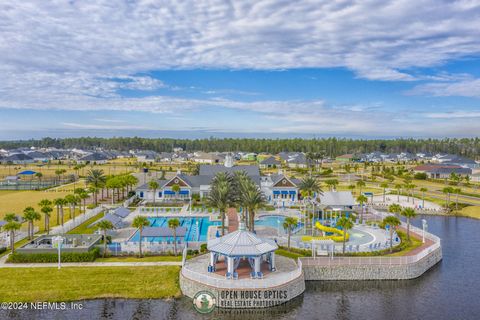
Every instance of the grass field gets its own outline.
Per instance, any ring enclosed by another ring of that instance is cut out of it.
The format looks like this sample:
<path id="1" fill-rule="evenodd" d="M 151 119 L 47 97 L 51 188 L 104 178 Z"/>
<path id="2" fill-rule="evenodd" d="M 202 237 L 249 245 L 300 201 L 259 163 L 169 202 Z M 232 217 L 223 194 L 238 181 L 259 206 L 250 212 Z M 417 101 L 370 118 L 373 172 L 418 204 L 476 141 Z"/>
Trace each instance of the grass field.
<path id="1" fill-rule="evenodd" d="M 6 268 L 0 269 L 0 296 L 3 302 L 19 301 L 23 302 L 42 301 L 68 301 L 101 298 L 138 298 L 151 299 L 180 297 L 181 293 L 179 287 L 178 281 L 180 266 L 156 266 L 154 267 L 66 267 L 59 270 L 55 268 Z"/>
<path id="2" fill-rule="evenodd" d="M 31 206 L 35 208 L 40 213 L 38 203 L 43 199 L 53 200 L 56 198 L 64 197 L 71 193 L 65 192 L 55 192 L 33 191 L 0 191 L 0 220 L 6 213 L 14 213 L 21 216 L 23 215 L 23 211 L 26 207 Z M 57 215 L 55 206 L 53 206 L 53 211 L 50 218 L 50 228 L 56 225 L 56 219 Z M 40 227 L 40 231 L 44 230 L 44 219 L 42 214 L 41 220 L 35 221 L 35 225 Z M 69 207 L 64 207 L 64 220 L 65 222 L 69 220 Z M 76 210 L 76 215 L 80 214 L 80 209 L 77 205 Z"/>
<path id="3" fill-rule="evenodd" d="M 92 234 L 98 229 L 95 227 L 89 228 L 90 225 L 104 216 L 104 215 L 103 211 L 97 215 L 89 219 L 77 227 L 69 231 L 68 234 Z"/>
<path id="4" fill-rule="evenodd" d="M 480 219 L 480 206 L 470 206 L 463 208 L 459 213 L 459 215 L 472 218 L 479 219 Z"/>

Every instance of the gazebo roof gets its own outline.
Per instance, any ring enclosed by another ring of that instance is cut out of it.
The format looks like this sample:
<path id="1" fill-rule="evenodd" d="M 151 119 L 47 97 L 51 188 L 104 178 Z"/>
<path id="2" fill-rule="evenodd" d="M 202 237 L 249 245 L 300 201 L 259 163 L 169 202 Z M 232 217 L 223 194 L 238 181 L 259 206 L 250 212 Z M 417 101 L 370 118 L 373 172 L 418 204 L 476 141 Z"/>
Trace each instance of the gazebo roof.
<path id="1" fill-rule="evenodd" d="M 209 240 L 207 244 L 207 250 L 229 256 L 259 256 L 278 249 L 277 244 L 272 240 L 259 238 L 256 234 L 245 230 L 237 230 L 222 237 Z"/>

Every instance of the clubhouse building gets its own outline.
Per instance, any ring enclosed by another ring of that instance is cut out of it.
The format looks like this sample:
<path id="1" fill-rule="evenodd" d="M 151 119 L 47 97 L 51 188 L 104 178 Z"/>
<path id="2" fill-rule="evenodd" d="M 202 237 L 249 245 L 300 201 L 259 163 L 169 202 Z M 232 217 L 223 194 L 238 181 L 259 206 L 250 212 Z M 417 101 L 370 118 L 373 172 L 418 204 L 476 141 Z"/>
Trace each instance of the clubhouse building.
<path id="1" fill-rule="evenodd" d="M 225 165 L 200 165 L 199 171 L 199 175 L 187 175 L 179 172 L 173 177 L 167 180 L 158 180 L 159 188 L 155 192 L 149 188 L 148 182 L 136 189 L 136 195 L 141 199 L 152 202 L 155 195 L 155 201 L 186 200 L 190 199 L 192 195 L 197 194 L 202 198 L 207 197 L 210 191 L 212 181 L 217 173 L 222 172 L 226 172 L 232 174 L 239 171 L 244 171 L 252 180 L 261 189 L 269 203 L 276 206 L 291 206 L 298 202 L 299 198 L 299 180 L 289 178 L 280 172 L 267 176 L 261 176 L 259 167 L 254 165 L 242 165 L 234 166 L 231 162 L 226 161 Z"/>

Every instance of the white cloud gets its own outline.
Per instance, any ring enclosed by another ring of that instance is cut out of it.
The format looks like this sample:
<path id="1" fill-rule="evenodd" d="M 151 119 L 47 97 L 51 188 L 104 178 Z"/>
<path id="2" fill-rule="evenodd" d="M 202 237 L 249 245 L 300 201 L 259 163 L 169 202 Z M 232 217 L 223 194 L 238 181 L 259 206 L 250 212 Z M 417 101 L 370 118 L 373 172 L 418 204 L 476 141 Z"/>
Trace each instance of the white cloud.
<path id="1" fill-rule="evenodd" d="M 420 95 L 430 95 L 442 97 L 443 96 L 460 96 L 467 97 L 480 98 L 480 79 L 476 78 L 472 78 L 471 76 L 465 79 L 449 81 L 433 82 L 419 85 L 415 86 L 412 90 L 408 91 L 407 94 Z"/>
<path id="2" fill-rule="evenodd" d="M 275 69 L 305 67 L 346 67 L 357 72 L 359 76 L 377 80 L 411 80 L 412 76 L 403 70 L 440 64 L 450 59 L 480 53 L 480 22 L 478 18 L 480 8 L 471 1 L 408 0 L 394 1 L 373 0 L 369 1 L 261 1 L 232 2 L 217 0 L 208 2 L 196 1 L 166 2 L 144 1 L 72 1 L 66 2 L 24 1 L 20 4 L 11 0 L 0 3 L 0 35 L 3 40 L 0 46 L 0 55 L 2 64 L 14 67 L 17 72 L 48 71 L 52 72 L 75 73 L 79 70 L 90 74 L 107 73 L 131 74 L 158 69 L 185 68 L 236 68 Z"/>
<path id="3" fill-rule="evenodd" d="M 447 112 L 429 113 L 425 114 L 425 117 L 435 119 L 445 119 L 466 118 L 476 118 L 480 117 L 480 111 L 449 111 L 451 112 Z"/>

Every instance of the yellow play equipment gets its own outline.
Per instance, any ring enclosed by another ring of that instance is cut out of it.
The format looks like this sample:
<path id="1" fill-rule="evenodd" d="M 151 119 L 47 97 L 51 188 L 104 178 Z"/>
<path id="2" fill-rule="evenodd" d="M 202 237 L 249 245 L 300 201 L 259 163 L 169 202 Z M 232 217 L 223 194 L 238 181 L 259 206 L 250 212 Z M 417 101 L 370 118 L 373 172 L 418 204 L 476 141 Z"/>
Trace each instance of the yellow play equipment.
<path id="1" fill-rule="evenodd" d="M 310 236 L 302 236 L 302 241 L 304 242 L 308 242 L 312 240 L 326 240 L 330 239 L 336 242 L 343 242 L 344 232 L 345 231 L 336 228 L 324 226 L 320 222 L 316 222 L 315 227 L 320 230 L 326 232 L 333 233 L 339 235 L 321 236 L 316 236 L 318 237 Z M 349 234 L 347 232 L 346 237 L 347 242 L 349 238 Z"/>

